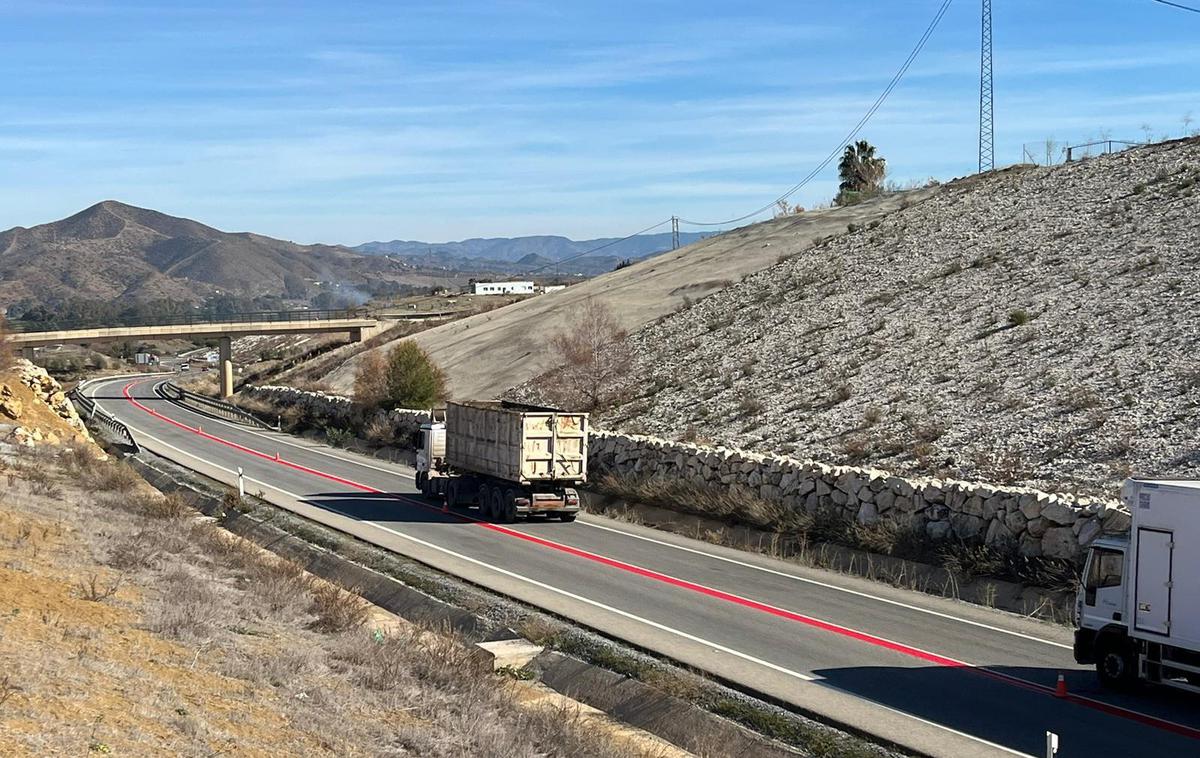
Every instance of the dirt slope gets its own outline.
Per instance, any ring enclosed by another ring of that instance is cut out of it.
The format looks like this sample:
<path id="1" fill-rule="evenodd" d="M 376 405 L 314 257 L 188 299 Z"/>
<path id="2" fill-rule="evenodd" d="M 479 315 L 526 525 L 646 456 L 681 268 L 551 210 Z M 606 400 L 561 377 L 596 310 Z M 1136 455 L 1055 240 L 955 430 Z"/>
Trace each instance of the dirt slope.
<path id="1" fill-rule="evenodd" d="M 1200 446 L 1195 431 L 1200 411 L 1200 224 L 1200 141 L 1193 138 L 1054 168 L 1016 168 L 954 183 L 929 200 L 884 218 L 879 227 L 841 236 L 813 250 L 782 234 L 772 252 L 794 256 L 635 334 L 638 384 L 626 394 L 634 399 L 599 421 L 627 430 L 793 454 L 830 462 L 867 462 L 892 470 L 1113 492 L 1116 482 L 1129 473 L 1200 477 Z"/>
<path id="2" fill-rule="evenodd" d="M 684 306 L 686 300 L 695 300 L 727 287 L 746 275 L 774 264 L 783 250 L 802 250 L 812 245 L 814 238 L 845 232 L 849 223 L 867 224 L 905 205 L 916 203 L 937 192 L 935 188 L 882 198 L 853 208 L 828 209 L 757 224 L 702 241 L 545 296 L 537 297 L 491 312 L 424 331 L 414 338 L 449 375 L 451 395 L 461 399 L 488 399 L 551 368 L 553 357 L 548 341 L 586 298 L 593 297 L 611 305 L 625 328 L 633 331 Z M 327 374 L 323 380 L 338 392 L 351 393 L 358 355 Z"/>

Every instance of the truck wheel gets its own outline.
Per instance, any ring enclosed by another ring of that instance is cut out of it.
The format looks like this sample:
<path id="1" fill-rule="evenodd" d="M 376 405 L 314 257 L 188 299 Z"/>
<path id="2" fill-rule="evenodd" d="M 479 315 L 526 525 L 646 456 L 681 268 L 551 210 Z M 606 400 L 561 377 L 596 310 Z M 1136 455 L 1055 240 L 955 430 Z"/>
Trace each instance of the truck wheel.
<path id="1" fill-rule="evenodd" d="M 481 518 L 486 521 L 490 521 L 493 519 L 491 493 L 487 485 L 481 485 L 478 491 L 478 500 Z"/>
<path id="2" fill-rule="evenodd" d="M 428 473 L 423 471 L 417 471 L 415 478 L 415 485 L 422 495 L 428 497 L 429 493 L 428 482 Z"/>
<path id="3" fill-rule="evenodd" d="M 446 490 L 446 503 L 448 507 L 453 508 L 457 506 L 459 501 L 459 484 L 456 479 L 452 479 L 447 485 Z"/>
<path id="4" fill-rule="evenodd" d="M 572 522 L 576 520 L 577 516 L 577 512 L 572 512 L 568 513 L 560 513 L 559 518 L 564 522 Z"/>
<path id="5" fill-rule="evenodd" d="M 511 499 L 506 499 L 503 491 L 497 488 L 493 494 L 493 512 L 497 521 L 505 523 L 512 523 L 516 520 L 515 505 Z"/>
<path id="6" fill-rule="evenodd" d="M 1098 677 L 1104 686 L 1114 689 L 1128 689 L 1137 681 L 1136 658 L 1131 646 L 1124 640 L 1110 638 L 1099 640 L 1097 645 L 1096 666 Z"/>

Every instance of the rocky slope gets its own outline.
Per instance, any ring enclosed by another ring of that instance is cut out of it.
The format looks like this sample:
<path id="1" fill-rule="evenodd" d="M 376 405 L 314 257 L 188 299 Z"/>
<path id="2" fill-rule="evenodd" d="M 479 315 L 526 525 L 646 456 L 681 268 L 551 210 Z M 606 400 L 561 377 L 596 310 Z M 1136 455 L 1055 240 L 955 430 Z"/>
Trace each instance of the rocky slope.
<path id="1" fill-rule="evenodd" d="M 43 369 L 23 359 L 18 359 L 10 369 L 0 371 L 0 453 L 15 445 L 31 448 L 41 444 L 53 445 L 70 440 L 90 441 L 90 436 L 82 420 L 58 383 Z"/>
<path id="2" fill-rule="evenodd" d="M 1200 140 L 1168 143 L 1054 168 L 1019 167 L 955 182 L 928 200 L 836 236 L 811 249 L 794 236 L 779 235 L 774 252 L 792 256 L 643 329 L 631 338 L 637 355 L 626 402 L 598 421 L 609 428 L 718 443 L 836 463 L 868 464 L 895 471 L 1112 494 L 1115 483 L 1128 474 L 1200 477 L 1200 444 L 1195 431 L 1200 409 L 1200 204 Z"/>
<path id="3" fill-rule="evenodd" d="M 692 302 L 734 283 L 738 278 L 775 264 L 782 250 L 796 251 L 812 245 L 814 240 L 847 228 L 847 224 L 868 224 L 903 206 L 919 202 L 937 192 L 934 188 L 874 199 L 857 207 L 827 209 L 786 217 L 715 236 L 544 296 L 535 297 L 500 309 L 428 329 L 413 337 L 448 374 L 451 395 L 460 399 L 489 399 L 552 368 L 557 359 L 550 338 L 568 323 L 584 302 L 592 298 L 611 307 L 624 329 L 635 330 Z M 352 393 L 358 355 L 330 371 L 321 381 L 340 393 Z"/>

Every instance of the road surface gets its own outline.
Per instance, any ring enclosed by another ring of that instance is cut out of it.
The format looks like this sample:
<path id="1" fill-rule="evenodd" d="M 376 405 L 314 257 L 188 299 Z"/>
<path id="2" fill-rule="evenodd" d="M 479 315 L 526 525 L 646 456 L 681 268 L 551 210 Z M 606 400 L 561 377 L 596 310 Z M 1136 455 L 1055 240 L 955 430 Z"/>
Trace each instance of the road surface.
<path id="1" fill-rule="evenodd" d="M 411 471 L 279 433 L 250 430 L 189 411 L 157 396 L 153 388 L 162 378 L 126 377 L 92 383 L 84 391 L 128 426 L 142 447 L 230 485 L 242 467 L 250 490 L 276 504 L 452 574 L 890 742 L 912 752 L 933 756 L 1044 755 L 1046 730 L 1060 735 L 1060 757 L 1200 756 L 1200 701 L 1184 693 L 1151 690 L 1119 695 L 1100 689 L 1092 672 L 1072 663 L 1069 630 L 990 610 L 719 547 L 634 525 L 584 515 L 574 524 L 543 521 L 503 525 L 479 522 L 473 510 L 447 514 L 415 493 Z M 1065 672 L 1070 695 L 1054 697 L 1057 673 Z"/>

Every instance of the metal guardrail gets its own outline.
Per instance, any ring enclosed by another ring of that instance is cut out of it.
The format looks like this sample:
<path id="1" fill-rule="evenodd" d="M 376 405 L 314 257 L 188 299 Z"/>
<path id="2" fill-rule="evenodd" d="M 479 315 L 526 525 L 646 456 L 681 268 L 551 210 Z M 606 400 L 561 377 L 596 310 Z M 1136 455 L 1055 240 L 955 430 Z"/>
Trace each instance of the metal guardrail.
<path id="1" fill-rule="evenodd" d="M 371 318 L 370 311 L 365 308 L 333 309 L 249 312 L 215 316 L 203 316 L 188 314 L 180 316 L 122 320 L 118 323 L 103 323 L 92 320 L 68 320 L 31 323 L 14 320 L 7 323 L 7 329 L 14 333 L 28 333 L 100 328 L 119 328 L 169 326 L 202 326 L 256 322 L 282 323 L 308 321 L 324 321 Z"/>
<path id="2" fill-rule="evenodd" d="M 226 420 L 268 430 L 275 430 L 275 427 L 263 421 L 252 414 L 234 405 L 203 395 L 189 391 L 174 384 L 169 381 L 159 383 L 157 388 L 161 396 L 167 399 L 190 407 L 194 410 Z"/>
<path id="3" fill-rule="evenodd" d="M 77 386 L 66 394 L 85 421 L 99 423 L 120 438 L 124 439 L 135 454 L 141 453 L 141 449 L 129 428 L 102 408 L 93 400 L 84 395 Z"/>

